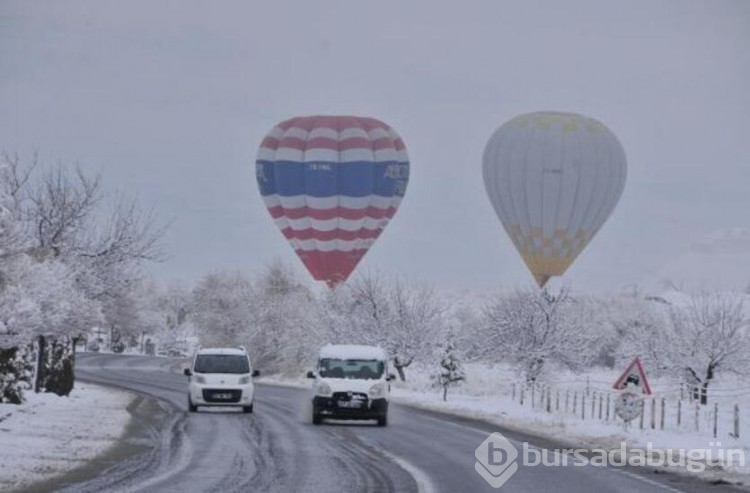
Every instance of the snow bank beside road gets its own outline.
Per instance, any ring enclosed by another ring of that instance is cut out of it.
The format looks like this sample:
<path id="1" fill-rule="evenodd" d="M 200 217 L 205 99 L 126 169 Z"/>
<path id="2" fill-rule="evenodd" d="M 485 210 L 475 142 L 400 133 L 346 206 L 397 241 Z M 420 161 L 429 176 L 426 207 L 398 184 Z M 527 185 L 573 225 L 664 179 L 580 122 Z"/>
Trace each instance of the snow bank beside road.
<path id="1" fill-rule="evenodd" d="M 76 387 L 69 397 L 61 397 L 51 394 L 26 393 L 27 401 L 24 405 L 0 404 L 0 491 L 26 487 L 35 482 L 42 481 L 77 468 L 89 460 L 103 453 L 120 438 L 131 418 L 127 408 L 135 396 L 89 384 L 76 382 Z"/>

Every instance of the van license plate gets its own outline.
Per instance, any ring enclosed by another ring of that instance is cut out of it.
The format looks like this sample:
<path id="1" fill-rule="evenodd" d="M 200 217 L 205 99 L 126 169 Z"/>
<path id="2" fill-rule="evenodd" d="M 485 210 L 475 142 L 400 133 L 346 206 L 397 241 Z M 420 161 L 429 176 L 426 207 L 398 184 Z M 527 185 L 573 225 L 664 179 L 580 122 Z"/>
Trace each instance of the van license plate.
<path id="1" fill-rule="evenodd" d="M 342 408 L 360 408 L 361 406 L 361 402 L 359 401 L 338 401 L 338 406 Z"/>
<path id="2" fill-rule="evenodd" d="M 231 393 L 218 393 L 213 395 L 215 399 L 224 400 L 229 400 L 233 397 Z"/>

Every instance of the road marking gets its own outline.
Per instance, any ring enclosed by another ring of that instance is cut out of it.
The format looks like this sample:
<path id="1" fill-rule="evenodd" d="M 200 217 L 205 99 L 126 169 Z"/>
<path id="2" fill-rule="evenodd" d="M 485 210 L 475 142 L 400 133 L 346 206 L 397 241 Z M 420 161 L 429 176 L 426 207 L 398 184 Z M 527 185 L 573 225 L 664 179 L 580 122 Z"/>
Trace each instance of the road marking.
<path id="1" fill-rule="evenodd" d="M 433 493 L 435 490 L 428 476 L 423 471 L 406 460 L 384 450 L 381 449 L 377 451 L 393 461 L 413 477 L 417 485 L 417 491 L 420 493 Z"/>
<path id="2" fill-rule="evenodd" d="M 437 422 L 441 424 L 447 424 L 451 426 L 465 430 L 470 431 L 485 438 L 487 437 L 487 431 L 480 430 L 469 425 L 464 424 L 455 422 L 450 420 L 450 415 L 444 418 L 440 417 L 440 418 L 424 413 L 419 413 L 423 419 L 424 418 Z M 498 427 L 503 428 L 499 424 Z M 514 439 L 509 441 L 514 442 Z M 418 410 L 420 408 L 413 408 Z"/>
<path id="3" fill-rule="evenodd" d="M 621 474 L 637 480 L 666 490 L 675 493 L 685 493 L 684 491 L 676 488 L 644 477 L 635 473 L 618 469 L 613 469 L 617 472 Z"/>

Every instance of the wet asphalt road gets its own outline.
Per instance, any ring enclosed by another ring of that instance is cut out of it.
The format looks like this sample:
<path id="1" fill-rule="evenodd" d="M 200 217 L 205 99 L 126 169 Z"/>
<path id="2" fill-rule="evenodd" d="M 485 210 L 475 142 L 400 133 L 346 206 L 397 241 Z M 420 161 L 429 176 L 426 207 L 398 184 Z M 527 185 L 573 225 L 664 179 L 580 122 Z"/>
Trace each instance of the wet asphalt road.
<path id="1" fill-rule="evenodd" d="M 428 492 L 483 491 L 553 493 L 607 492 L 702 493 L 739 491 L 728 486 L 710 484 L 671 474 L 657 474 L 645 468 L 522 466 L 500 489 L 493 489 L 475 470 L 475 450 L 493 430 L 502 432 L 520 451 L 523 440 L 542 447 L 555 445 L 483 423 L 391 404 L 388 427 L 380 428 L 366 422 L 324 424 L 316 427 L 309 422 L 306 390 L 256 385 L 255 414 L 244 414 L 236 410 L 209 410 L 190 415 L 186 410 L 186 378 L 172 371 L 180 360 L 131 356 L 80 355 L 77 365 L 78 379 L 125 389 L 147 397 L 138 399 L 132 408 L 133 422 L 120 446 L 85 469 L 39 487 L 35 491 L 95 492 L 110 491 L 147 492 L 246 492 L 250 491 L 317 492 L 424 491 Z"/>

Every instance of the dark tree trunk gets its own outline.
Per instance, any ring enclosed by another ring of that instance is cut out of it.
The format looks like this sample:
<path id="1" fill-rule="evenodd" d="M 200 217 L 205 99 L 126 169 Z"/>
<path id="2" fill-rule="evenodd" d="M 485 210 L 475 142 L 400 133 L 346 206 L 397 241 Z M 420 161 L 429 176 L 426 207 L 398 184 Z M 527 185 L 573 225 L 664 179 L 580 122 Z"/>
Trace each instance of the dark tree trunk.
<path id="1" fill-rule="evenodd" d="M 702 383 L 700 390 L 700 401 L 701 405 L 706 405 L 708 402 L 708 388 L 710 381 L 714 378 L 716 365 L 712 363 L 707 366 L 706 376 Z"/>
<path id="2" fill-rule="evenodd" d="M 706 381 L 701 385 L 700 390 L 700 404 L 702 405 L 706 405 L 708 397 L 707 392 L 708 387 L 710 382 Z"/>
<path id="3" fill-rule="evenodd" d="M 714 363 L 709 363 L 704 378 L 700 378 L 696 372 L 692 368 L 688 368 L 688 373 L 693 381 L 690 385 L 690 393 L 693 400 L 698 402 L 702 405 L 708 405 L 708 388 L 711 381 L 714 378 L 717 365 Z"/>
<path id="4" fill-rule="evenodd" d="M 68 396 L 73 389 L 74 383 L 74 357 L 72 352 L 67 352 L 69 341 L 66 339 L 53 341 L 50 347 L 49 356 L 47 360 L 49 367 L 47 377 L 45 383 L 46 391 L 53 393 L 59 396 Z"/>
<path id="5" fill-rule="evenodd" d="M 77 345 L 81 339 L 87 340 L 82 336 L 80 335 L 72 338 L 72 345 L 70 359 L 71 357 L 72 373 L 72 378 L 73 382 L 71 388 L 74 388 L 75 382 L 75 369 L 77 350 Z M 86 347 L 86 342 L 84 342 L 84 351 Z"/>
<path id="6" fill-rule="evenodd" d="M 34 384 L 34 392 L 39 393 L 43 385 L 45 377 L 46 346 L 46 340 L 43 335 L 38 336 L 37 353 Z"/>
<path id="7" fill-rule="evenodd" d="M 394 365 L 401 381 L 404 382 L 406 381 L 404 368 L 408 367 L 412 363 L 413 359 L 412 357 L 407 361 L 402 363 L 400 357 L 394 357 Z"/>

